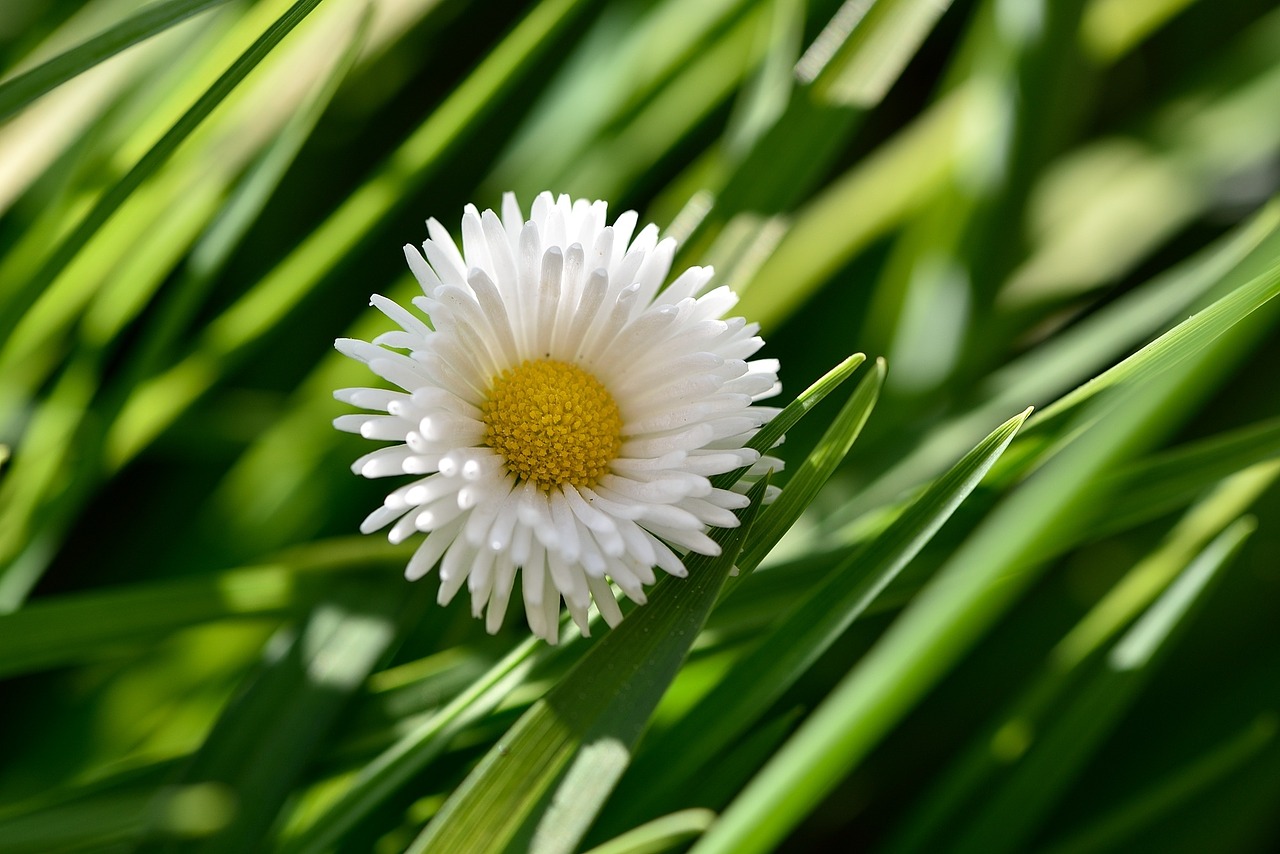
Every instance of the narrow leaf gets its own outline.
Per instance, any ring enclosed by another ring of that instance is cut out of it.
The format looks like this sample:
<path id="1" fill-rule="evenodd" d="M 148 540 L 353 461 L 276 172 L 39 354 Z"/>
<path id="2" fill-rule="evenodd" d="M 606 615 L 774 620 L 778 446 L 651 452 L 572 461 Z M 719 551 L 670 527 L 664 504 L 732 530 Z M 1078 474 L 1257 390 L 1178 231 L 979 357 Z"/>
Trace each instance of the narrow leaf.
<path id="1" fill-rule="evenodd" d="M 935 534 L 972 491 L 1010 443 L 1029 414 L 1029 409 L 1003 424 L 932 485 L 883 532 L 833 570 L 798 605 L 772 627 L 679 722 L 646 748 L 634 769 L 638 790 L 619 800 L 618 807 L 634 820 L 649 811 L 650 805 L 665 805 L 670 792 L 679 791 L 715 756 L 737 740 L 840 637 Z"/>
<path id="2" fill-rule="evenodd" d="M 949 0 L 846 0 L 798 63 L 796 72 L 801 82 L 812 84 L 816 96 L 827 101 L 867 108 L 878 104 L 915 54 L 934 25 L 951 4 Z"/>
<path id="3" fill-rule="evenodd" d="M 0 82 L 0 124 L 47 92 L 112 56 L 199 13 L 227 2 L 229 0 L 168 0 L 142 8 L 127 19 L 79 45 L 27 71 Z"/>
<path id="4" fill-rule="evenodd" d="M 274 48 L 320 4 L 321 0 L 299 0 L 278 19 L 219 77 L 125 175 L 103 193 L 89 211 L 56 246 L 25 288 L 17 292 L 0 314 L 6 320 L 0 327 L 0 338 L 5 337 L 19 318 L 47 286 L 53 282 L 81 249 L 115 213 L 126 200 L 174 154 L 179 147 Z"/>

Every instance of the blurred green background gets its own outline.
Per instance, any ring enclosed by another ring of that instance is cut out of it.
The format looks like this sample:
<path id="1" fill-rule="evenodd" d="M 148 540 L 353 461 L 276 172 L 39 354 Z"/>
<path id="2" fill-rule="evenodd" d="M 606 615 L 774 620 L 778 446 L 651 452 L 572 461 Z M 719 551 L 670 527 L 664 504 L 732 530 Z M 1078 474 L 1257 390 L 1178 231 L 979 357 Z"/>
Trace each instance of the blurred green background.
<path id="1" fill-rule="evenodd" d="M 1276 294 L 1280 266 L 1280 12 L 1264 0 L 539 0 L 257 0 L 11 0 L 0 6 L 0 726 L 0 851 L 263 850 L 744 850 L 1265 852 L 1280 849 L 1280 389 Z M 332 430 L 333 389 L 370 382 L 331 342 L 384 331 L 367 296 L 413 294 L 400 246 L 423 241 L 428 215 L 455 229 L 465 203 L 494 207 L 509 189 L 527 206 L 540 189 L 608 200 L 613 214 L 631 208 L 681 242 L 677 266 L 713 263 L 780 362 L 787 402 L 854 351 L 887 359 L 887 375 L 863 366 L 862 431 L 831 402 L 790 430 L 783 449 L 800 519 L 752 530 L 745 553 L 763 558 L 680 649 L 615 666 L 621 684 L 652 686 L 625 714 L 590 677 L 619 657 L 598 637 L 542 647 L 515 616 L 492 638 L 460 602 L 437 608 L 434 576 L 412 587 L 400 575 L 409 551 L 354 532 L 388 487 L 350 474 L 367 442 Z M 565 755 L 605 781 L 591 785 L 532 760 L 501 773 L 529 783 L 530 801 L 485 789 L 510 726 L 582 685 L 583 720 L 564 716 Z M 577 748 L 631 726 L 620 766 Z M 1038 412 L 982 453 L 981 440 L 1030 405 Z"/>

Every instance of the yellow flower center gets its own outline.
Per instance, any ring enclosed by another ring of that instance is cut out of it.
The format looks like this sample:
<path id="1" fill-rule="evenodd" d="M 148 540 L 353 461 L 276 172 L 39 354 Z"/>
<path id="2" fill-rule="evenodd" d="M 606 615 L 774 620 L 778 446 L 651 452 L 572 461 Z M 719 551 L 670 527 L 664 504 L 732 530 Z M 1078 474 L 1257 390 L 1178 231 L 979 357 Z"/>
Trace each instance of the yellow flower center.
<path id="1" fill-rule="evenodd" d="M 555 360 L 527 360 L 495 377 L 482 411 L 486 443 L 505 459 L 506 468 L 522 480 L 532 480 L 543 490 L 568 483 L 580 488 L 596 485 L 620 450 L 622 421 L 617 405 L 600 381 L 578 366 Z"/>

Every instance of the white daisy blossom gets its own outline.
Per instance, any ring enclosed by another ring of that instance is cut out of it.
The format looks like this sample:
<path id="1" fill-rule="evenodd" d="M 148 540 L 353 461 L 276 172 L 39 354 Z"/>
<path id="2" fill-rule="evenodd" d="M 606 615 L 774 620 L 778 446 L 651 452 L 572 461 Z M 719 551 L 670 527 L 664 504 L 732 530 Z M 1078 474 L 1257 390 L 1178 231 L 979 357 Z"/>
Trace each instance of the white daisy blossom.
<path id="1" fill-rule="evenodd" d="M 782 463 L 744 446 L 778 410 L 754 404 L 779 392 L 776 360 L 748 360 L 763 344 L 757 325 L 725 316 L 738 299 L 726 286 L 705 291 L 713 270 L 692 266 L 664 288 L 676 245 L 650 224 L 634 234 L 638 216 L 628 211 L 607 226 L 605 204 L 544 193 L 535 198 L 528 221 L 511 193 L 504 196 L 501 215 L 467 206 L 462 222 L 462 251 L 434 218 L 422 251 L 406 245 L 406 260 L 424 290 L 413 302 L 429 321 L 383 296 L 370 301 L 399 327 L 369 342 L 340 338 L 335 346 L 401 390 L 358 388 L 336 391 L 337 399 L 377 413 L 342 415 L 336 428 L 395 443 L 358 458 L 352 470 L 368 478 L 408 474 L 418 478 L 394 490 L 360 527 L 367 534 L 389 525 L 393 544 L 425 531 L 427 535 L 406 566 L 406 578 L 417 580 L 439 563 L 441 604 L 467 586 L 474 614 L 496 633 L 518 580 L 530 629 L 553 644 L 557 641 L 561 599 L 585 634 L 591 601 L 611 626 L 622 619 L 612 584 L 640 604 L 656 567 L 675 576 L 687 575 L 682 553 L 719 554 L 708 527 L 735 527 L 748 482 Z M 753 467 L 734 490 L 713 488 L 710 477 L 745 466 Z"/>

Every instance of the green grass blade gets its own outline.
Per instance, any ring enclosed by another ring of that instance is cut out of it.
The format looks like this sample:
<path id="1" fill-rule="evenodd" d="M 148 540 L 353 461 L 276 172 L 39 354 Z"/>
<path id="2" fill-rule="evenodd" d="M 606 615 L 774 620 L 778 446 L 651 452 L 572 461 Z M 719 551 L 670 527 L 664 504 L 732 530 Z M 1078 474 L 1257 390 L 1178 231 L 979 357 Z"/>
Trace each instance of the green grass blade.
<path id="1" fill-rule="evenodd" d="M 950 177 L 965 140 L 961 125 L 980 93 L 962 89 L 939 101 L 901 132 L 831 184 L 796 213 L 793 226 L 745 288 L 739 308 L 744 315 L 759 321 L 766 330 L 780 323 L 856 252 L 918 210 Z"/>
<path id="2" fill-rule="evenodd" d="M 130 280 L 135 292 L 124 299 L 106 299 L 96 302 L 86 316 L 78 345 L 57 387 L 33 418 L 34 426 L 53 421 L 59 425 L 57 430 L 34 428 L 24 437 L 24 458 L 40 462 L 35 470 L 24 467 L 0 492 L 7 516 L 0 529 L 0 567 L 15 559 L 15 550 L 24 550 L 15 560 L 24 567 L 20 579 L 9 573 L 0 588 L 0 609 L 12 608 L 38 580 L 51 553 L 31 546 L 57 537 L 99 483 L 99 460 L 78 449 L 88 448 L 97 454 L 107 425 L 115 417 L 126 393 L 162 354 L 187 327 L 187 323 L 235 246 L 257 216 L 362 49 L 372 15 L 366 10 L 326 78 L 322 80 L 311 100 L 295 113 L 238 186 L 194 248 L 184 276 L 174 285 L 172 297 L 144 329 L 137 349 L 106 399 L 91 408 L 88 396 L 101 392 L 104 361 L 119 341 L 123 331 L 149 303 L 164 275 L 119 276 L 117 281 Z M 69 454 L 81 453 L 76 480 L 70 486 L 55 477 Z M 93 377 L 95 381 L 71 387 L 65 394 L 69 378 Z"/>
<path id="3" fill-rule="evenodd" d="M 586 854 L 659 854 L 671 850 L 704 832 L 714 819 L 714 813 L 701 809 L 689 809 L 666 815 L 637 827 L 609 841 L 590 849 Z"/>
<path id="4" fill-rule="evenodd" d="M 1246 282 L 1280 256 L 1280 203 L 1272 202 L 1246 223 L 1191 258 L 1148 281 L 988 375 L 976 389 L 977 406 L 934 428 L 920 443 L 833 516 L 833 526 L 840 525 L 932 477 L 974 440 L 985 426 L 1010 409 L 1031 403 L 1041 407 L 1114 364 L 1186 313 L 1207 294 Z"/>
<path id="5" fill-rule="evenodd" d="M 1274 745 L 1280 724 L 1273 711 L 1261 715 L 1242 731 L 1203 754 L 1185 766 L 1165 775 L 1148 787 L 1063 839 L 1042 849 L 1045 854 L 1091 854 L 1095 852 L 1132 850 L 1140 842 L 1142 829 L 1154 827 L 1163 819 L 1192 804 L 1217 784 L 1233 775 Z"/>
<path id="6" fill-rule="evenodd" d="M 999 785 L 985 793 L 981 804 L 968 817 L 967 828 L 948 840 L 948 846 L 962 854 L 996 854 L 1022 850 L 1040 822 L 1131 704 L 1149 675 L 1157 655 L 1166 651 L 1174 632 L 1184 626 L 1194 606 L 1201 602 L 1222 568 L 1235 556 L 1257 523 L 1247 518 L 1235 521 L 1203 550 L 1117 643 L 1092 677 L 1073 692 L 1053 722 L 1031 742 L 1031 746 Z"/>
<path id="7" fill-rule="evenodd" d="M 321 0 L 299 0 L 278 19 L 214 82 L 125 175 L 103 193 L 88 212 L 57 245 L 26 287 L 11 297 L 7 305 L 0 306 L 0 315 L 4 320 L 0 327 L 0 338 L 6 337 L 22 314 L 59 275 L 76 255 L 130 196 L 168 160 L 179 147 L 273 49 L 318 6 Z"/>
<path id="8" fill-rule="evenodd" d="M 286 631 L 268 647 L 266 664 L 248 679 L 245 689 L 228 705 L 205 741 L 180 775 L 180 784 L 209 784 L 221 791 L 234 807 L 225 826 L 198 846 L 158 845 L 158 850 L 221 852 L 243 851 L 262 846 L 300 772 L 323 745 L 325 735 L 348 698 L 358 689 L 408 626 L 419 620 L 431 597 L 424 586 L 406 598 L 395 585 L 343 586 L 331 591 L 331 598 L 317 606 L 301 626 Z"/>
<path id="9" fill-rule="evenodd" d="M 881 101 L 938 20 L 950 5 L 950 0 L 879 0 L 870 4 L 856 0 L 846 0 L 797 65 L 797 75 L 803 83 L 812 82 L 815 96 L 826 101 L 865 108 L 873 106 Z"/>
<path id="10" fill-rule="evenodd" d="M 95 660 L 122 650 L 131 650 L 154 642 L 160 637 L 195 625 L 220 619 L 275 618 L 301 609 L 320 595 L 330 573 L 400 565 L 404 554 L 379 543 L 351 540 L 316 543 L 316 548 L 285 556 L 277 563 L 236 569 L 201 577 L 147 582 L 116 588 L 44 598 L 12 613 L 0 614 L 0 677 Z"/>
<path id="11" fill-rule="evenodd" d="M 0 124 L 47 92 L 108 58 L 201 12 L 224 3 L 229 0 L 168 0 L 144 8 L 110 29 L 35 67 L 0 83 Z"/>
<path id="12" fill-rule="evenodd" d="M 1246 472 L 1229 479 L 1182 518 L 1157 547 L 1129 569 L 1127 573 L 1052 650 L 1044 668 L 1021 688 L 1018 695 L 992 725 L 974 739 L 917 807 L 910 812 L 887 850 L 897 853 L 928 850 L 951 835 L 950 826 L 990 790 L 991 785 L 1026 748 L 1030 738 L 1045 729 L 1047 719 L 1068 702 L 1082 665 L 1093 660 L 1145 609 L 1243 513 L 1275 479 L 1276 469 Z"/>
<path id="13" fill-rule="evenodd" d="M 1023 412 L 999 427 L 936 482 L 878 536 L 831 571 L 795 609 L 773 624 L 752 650 L 742 657 L 684 717 L 648 746 L 635 765 L 636 790 L 619 799 L 618 811 L 634 819 L 648 812 L 650 805 L 665 805 L 670 792 L 681 790 L 714 756 L 738 739 L 850 626 L 944 524 L 1004 452 L 1030 412 Z"/>
<path id="14" fill-rule="evenodd" d="M 863 378 L 817 445 L 791 477 L 780 495 L 762 514 L 755 528 L 744 544 L 738 566 L 742 574 L 729 585 L 730 590 L 759 564 L 809 505 L 845 456 L 860 433 L 876 404 L 887 371 L 884 359 L 877 359 L 870 373 Z M 759 435 L 753 441 L 761 440 Z"/>
<path id="15" fill-rule="evenodd" d="M 446 706 L 363 767 L 349 789 L 321 815 L 317 821 L 287 844 L 286 850 L 300 854 L 317 854 L 332 849 L 353 826 L 409 783 L 444 750 L 458 733 L 491 712 L 546 654 L 548 648 L 540 639 L 531 637 L 521 644 L 458 695 Z"/>
<path id="16" fill-rule="evenodd" d="M 1165 425 L 1164 409 L 1182 386 L 1166 378 L 1128 397 L 1005 502 L 979 528 L 873 648 L 744 791 L 694 849 L 695 854 L 766 851 L 786 834 L 928 689 L 1034 577 L 1034 561 L 1045 540 L 1064 528 L 1077 525 L 1097 497 L 1095 477 Z"/>
<path id="17" fill-rule="evenodd" d="M 1070 411 L 1099 392 L 1125 382 L 1137 382 L 1182 363 L 1206 347 L 1242 320 L 1260 308 L 1280 293 L 1280 260 L 1273 260 L 1269 268 L 1162 335 L 1123 361 L 1057 401 L 1033 417 L 1027 427 L 1032 428 Z"/>
<path id="18" fill-rule="evenodd" d="M 739 552 L 762 499 L 767 481 L 762 479 L 753 490 L 751 506 L 740 512 L 740 527 L 714 531 L 723 552 L 717 557 L 696 556 L 688 560 L 689 578 L 678 580 L 664 578 L 654 589 L 649 602 L 601 640 L 553 690 L 525 714 L 457 790 L 409 850 L 415 854 L 431 851 L 497 852 L 513 846 L 541 852 L 569 851 L 575 847 L 626 765 L 631 750 L 653 710 L 687 654 Z"/>
<path id="19" fill-rule="evenodd" d="M 1192 502 L 1198 495 L 1232 474 L 1280 456 L 1280 419 L 1272 419 L 1182 446 L 1125 466 L 1109 476 L 1118 482 L 1116 502 L 1099 519 L 1089 536 L 1101 537 L 1130 528 Z"/>
<path id="20" fill-rule="evenodd" d="M 365 45 L 374 9 L 369 5 L 360 16 L 344 48 L 308 100 L 295 112 L 249 168 L 191 250 L 187 266 L 170 299 L 147 329 L 136 359 L 137 369 L 143 376 L 152 373 L 155 364 L 176 337 L 183 331 L 216 277 L 258 218 L 354 65 Z M 118 326 L 100 337 L 118 334 Z M 128 384 L 132 385 L 139 374 L 134 373 Z"/>
<path id="21" fill-rule="evenodd" d="M 158 377 L 138 388 L 108 438 L 108 457 L 113 467 L 126 463 L 214 385 L 244 351 L 285 320 L 303 298 L 396 206 L 406 193 L 421 184 L 441 157 L 460 143 L 466 132 L 497 98 L 515 84 L 524 70 L 555 42 L 554 38 L 586 4 L 584 0 L 542 0 L 358 190 L 319 226 L 299 246 L 239 300 L 211 322 L 189 356 Z"/>

